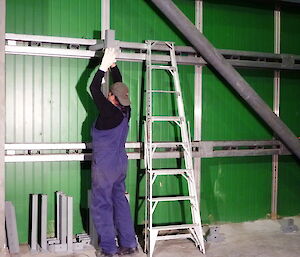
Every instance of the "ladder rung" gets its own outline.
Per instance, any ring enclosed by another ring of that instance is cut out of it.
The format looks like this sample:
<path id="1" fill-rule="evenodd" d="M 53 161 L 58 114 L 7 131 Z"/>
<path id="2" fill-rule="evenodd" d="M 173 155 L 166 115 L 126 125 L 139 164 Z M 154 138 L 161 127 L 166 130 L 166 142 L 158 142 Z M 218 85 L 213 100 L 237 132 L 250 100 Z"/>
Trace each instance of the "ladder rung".
<path id="1" fill-rule="evenodd" d="M 152 45 L 155 46 L 153 45 L 163 46 L 167 46 L 167 44 L 172 45 L 175 43 L 171 41 L 166 41 L 152 40 L 148 40 L 145 42 L 150 43 L 154 44 Z"/>
<path id="2" fill-rule="evenodd" d="M 171 230 L 188 229 L 198 227 L 200 226 L 197 224 L 182 224 L 180 225 L 174 225 L 160 226 L 152 227 L 152 230 L 163 231 Z"/>
<path id="3" fill-rule="evenodd" d="M 159 169 L 150 171 L 149 172 L 154 174 L 157 175 L 182 175 L 186 173 L 190 172 L 193 170 L 185 169 Z"/>
<path id="4" fill-rule="evenodd" d="M 167 240 L 178 239 L 182 239 L 193 238 L 193 235 L 190 233 L 179 233 L 181 234 L 169 235 L 158 235 L 156 240 L 158 241 L 161 240 Z"/>
<path id="5" fill-rule="evenodd" d="M 152 201 L 157 202 L 175 201 L 183 201 L 188 200 L 192 200 L 195 198 L 192 196 L 173 196 L 171 197 L 154 197 L 153 196 Z"/>
<path id="6" fill-rule="evenodd" d="M 151 70 L 152 69 L 165 70 L 175 70 L 175 67 L 174 66 L 162 65 L 150 65 Z"/>
<path id="7" fill-rule="evenodd" d="M 182 117 L 176 116 L 153 116 L 149 118 L 152 121 L 181 121 L 182 119 Z"/>
<path id="8" fill-rule="evenodd" d="M 182 142 L 153 142 L 152 145 L 152 147 L 160 148 L 164 148 L 175 147 L 182 146 L 185 144 Z"/>
<path id="9" fill-rule="evenodd" d="M 172 91 L 158 90 L 150 90 L 146 92 L 159 93 L 172 93 L 180 95 L 178 94 L 180 94 L 179 91 Z"/>

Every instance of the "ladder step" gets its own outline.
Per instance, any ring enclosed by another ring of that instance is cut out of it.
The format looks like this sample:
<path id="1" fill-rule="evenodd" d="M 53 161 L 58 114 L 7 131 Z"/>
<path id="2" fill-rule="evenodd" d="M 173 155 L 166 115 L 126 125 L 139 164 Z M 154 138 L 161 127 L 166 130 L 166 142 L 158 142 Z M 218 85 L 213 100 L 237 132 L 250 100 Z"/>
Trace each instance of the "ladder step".
<path id="1" fill-rule="evenodd" d="M 172 148 L 180 146 L 183 146 L 184 144 L 184 142 L 153 142 L 152 145 L 152 147 L 161 148 Z"/>
<path id="2" fill-rule="evenodd" d="M 165 41 L 151 40 L 147 40 L 147 43 L 151 43 L 156 46 L 163 46 L 172 45 L 175 43 L 170 41 Z"/>
<path id="3" fill-rule="evenodd" d="M 180 239 L 184 239 L 193 238 L 193 235 L 190 233 L 179 233 L 181 234 L 169 235 L 158 235 L 156 240 L 158 241 L 161 240 L 165 240 Z"/>
<path id="4" fill-rule="evenodd" d="M 188 229 L 192 228 L 199 227 L 199 224 L 182 224 L 180 225 L 174 225 L 160 226 L 152 227 L 152 230 L 161 231 L 173 230 Z"/>
<path id="5" fill-rule="evenodd" d="M 162 65 L 150 65 L 151 70 L 152 69 L 163 70 L 173 70 L 173 72 L 176 68 L 174 66 Z"/>
<path id="6" fill-rule="evenodd" d="M 152 200 L 154 202 L 159 202 L 174 201 L 179 201 L 192 200 L 196 197 L 190 196 L 174 196 L 170 197 L 153 197 Z"/>
<path id="7" fill-rule="evenodd" d="M 183 120 L 182 117 L 176 116 L 151 116 L 153 117 L 149 117 L 149 120 L 154 122 L 155 121 L 181 121 Z"/>
<path id="8" fill-rule="evenodd" d="M 180 95 L 180 92 L 178 91 L 173 91 L 159 90 L 151 90 L 146 92 L 157 93 L 173 93 L 179 95 Z"/>
<path id="9" fill-rule="evenodd" d="M 154 170 L 148 172 L 155 174 L 156 175 L 182 175 L 189 172 L 192 172 L 192 170 L 186 169 L 158 169 Z"/>

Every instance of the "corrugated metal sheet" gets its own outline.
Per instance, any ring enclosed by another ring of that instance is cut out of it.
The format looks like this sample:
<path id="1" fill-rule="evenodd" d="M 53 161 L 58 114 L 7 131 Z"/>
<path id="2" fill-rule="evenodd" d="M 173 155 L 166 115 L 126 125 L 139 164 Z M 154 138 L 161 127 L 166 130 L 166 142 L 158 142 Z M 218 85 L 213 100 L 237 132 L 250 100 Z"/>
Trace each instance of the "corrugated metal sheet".
<path id="1" fill-rule="evenodd" d="M 289 157 L 280 157 L 279 162 L 279 195 L 278 210 L 280 215 L 296 215 L 300 213 L 300 203 L 299 198 L 300 190 L 299 186 L 300 180 L 300 165 L 299 160 L 297 160 L 293 157 Z M 300 137 L 300 106 L 299 102 L 300 96 L 300 90 L 299 86 L 300 82 L 300 75 L 296 72 L 281 72 L 281 94 L 280 115 L 283 120 L 295 134 L 296 136 Z M 300 54 L 300 36 L 299 32 L 300 20 L 300 8 L 293 6 L 287 5 L 282 8 L 282 28 L 281 37 L 282 35 L 281 49 L 282 53 L 287 53 Z"/>
<path id="2" fill-rule="evenodd" d="M 204 222 L 227 221 L 233 222 L 263 218 L 270 212 L 271 190 L 271 157 L 236 157 L 232 158 L 219 158 L 203 160 L 202 165 L 201 211 Z M 265 6 L 237 1 L 224 2 L 216 1 L 204 2 L 204 33 L 213 44 L 218 48 L 269 52 L 273 52 L 273 16 L 272 5 Z M 202 134 L 203 140 L 254 140 L 269 139 L 273 136 L 270 132 L 247 105 L 220 77 L 215 75 L 209 68 L 205 68 L 203 78 L 203 117 Z M 273 83 L 273 75 L 272 71 L 240 70 L 241 74 L 267 103 L 272 107 Z"/>
<path id="3" fill-rule="evenodd" d="M 93 104 L 86 89 L 95 70 L 87 67 L 88 61 L 84 60 L 22 56 L 6 56 L 6 108 L 7 112 L 6 129 L 6 142 L 10 143 L 69 142 L 90 142 L 90 127 L 96 114 Z M 15 204 L 17 217 L 18 229 L 21 242 L 27 242 L 28 236 L 29 194 L 38 193 L 48 194 L 49 199 L 48 210 L 48 232 L 53 235 L 54 229 L 54 191 L 62 191 L 74 197 L 74 233 L 83 232 L 82 220 L 87 225 L 87 219 L 80 214 L 86 213 L 87 201 L 87 190 L 90 186 L 90 170 L 77 162 L 59 163 L 22 163 L 6 165 L 6 199 L 11 201 Z M 100 38 L 100 1 L 96 0 L 82 1 L 61 1 L 57 0 L 49 1 L 18 1 L 7 1 L 7 32 L 85 38 Z"/>

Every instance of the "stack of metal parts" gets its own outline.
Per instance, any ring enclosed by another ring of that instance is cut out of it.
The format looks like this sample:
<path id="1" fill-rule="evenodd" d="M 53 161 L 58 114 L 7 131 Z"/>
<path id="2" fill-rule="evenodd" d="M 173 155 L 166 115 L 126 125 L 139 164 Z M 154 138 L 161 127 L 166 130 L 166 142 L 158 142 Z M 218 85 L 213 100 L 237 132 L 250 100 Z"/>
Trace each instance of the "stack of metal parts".
<path id="1" fill-rule="evenodd" d="M 62 192 L 56 192 L 56 237 L 47 238 L 47 195 L 43 195 L 33 194 L 31 200 L 31 241 L 30 246 L 32 252 L 36 252 L 40 251 L 45 252 L 72 252 L 77 250 L 81 250 L 85 248 L 90 246 L 90 237 L 86 234 L 79 234 L 73 237 L 73 198 L 70 196 L 68 196 Z"/>

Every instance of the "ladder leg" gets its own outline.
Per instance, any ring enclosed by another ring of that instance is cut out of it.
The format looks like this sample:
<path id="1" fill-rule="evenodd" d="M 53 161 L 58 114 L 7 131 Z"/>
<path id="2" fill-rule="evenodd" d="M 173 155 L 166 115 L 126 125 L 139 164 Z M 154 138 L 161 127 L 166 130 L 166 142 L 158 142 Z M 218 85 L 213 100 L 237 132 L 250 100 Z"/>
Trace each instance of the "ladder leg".
<path id="1" fill-rule="evenodd" d="M 158 231 L 153 230 L 151 231 L 150 232 L 150 241 L 149 248 L 149 252 L 148 256 L 151 257 L 153 256 L 154 249 L 158 233 Z"/>

